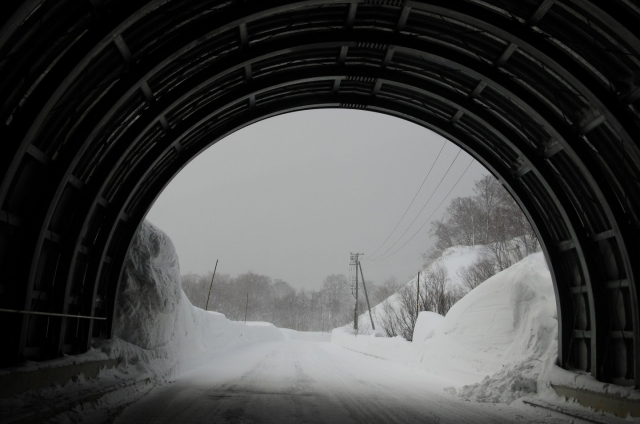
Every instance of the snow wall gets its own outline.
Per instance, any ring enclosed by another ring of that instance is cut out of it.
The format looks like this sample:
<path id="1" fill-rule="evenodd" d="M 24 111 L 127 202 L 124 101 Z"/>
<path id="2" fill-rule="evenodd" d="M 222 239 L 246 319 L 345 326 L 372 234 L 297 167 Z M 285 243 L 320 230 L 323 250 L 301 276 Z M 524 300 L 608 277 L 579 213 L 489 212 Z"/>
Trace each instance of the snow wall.
<path id="1" fill-rule="evenodd" d="M 123 275 L 120 282 L 118 301 L 114 326 L 114 336 L 145 349 L 155 349 L 170 342 L 182 296 L 179 261 L 173 244 L 166 234 L 146 221 L 136 235 L 128 254 Z"/>
<path id="2" fill-rule="evenodd" d="M 226 319 L 223 314 L 194 307 L 181 289 L 179 260 L 173 244 L 164 232 L 146 220 L 136 235 L 128 254 L 119 290 L 114 322 L 114 338 L 96 344 L 93 349 L 101 351 L 111 358 L 122 358 L 124 367 L 135 366 L 135 372 L 143 376 L 169 378 L 214 359 L 216 355 L 253 343 L 284 339 L 282 332 L 272 324 L 258 325 L 248 325 Z"/>
<path id="3" fill-rule="evenodd" d="M 542 372 L 555 364 L 557 352 L 557 320 L 555 296 L 549 271 L 542 253 L 537 253 L 526 258 L 482 283 L 452 307 L 446 316 L 438 322 L 436 317 L 425 315 L 425 329 L 417 328 L 423 341 L 409 342 L 400 337 L 388 338 L 373 337 L 377 334 L 360 334 L 356 336 L 346 327 L 334 329 L 331 341 L 346 348 L 426 370 L 433 374 L 451 379 L 458 384 L 450 390 L 465 398 L 494 402 L 499 401 L 508 402 L 548 386 L 548 381 L 539 381 L 546 373 Z"/>

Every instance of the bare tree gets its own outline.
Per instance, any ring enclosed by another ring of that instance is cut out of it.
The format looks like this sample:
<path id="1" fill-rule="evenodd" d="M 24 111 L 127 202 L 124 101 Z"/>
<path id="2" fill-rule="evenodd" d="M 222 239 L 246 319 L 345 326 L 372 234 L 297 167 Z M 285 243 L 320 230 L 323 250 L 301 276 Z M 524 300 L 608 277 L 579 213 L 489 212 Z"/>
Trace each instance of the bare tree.
<path id="1" fill-rule="evenodd" d="M 481 214 L 481 210 L 476 199 L 469 197 L 459 197 L 452 200 L 447 210 L 449 218 L 448 223 L 450 227 L 451 238 L 454 245 L 474 245 L 482 240 L 475 235 L 480 234 L 479 229 L 483 223 L 478 221 Z"/>
<path id="2" fill-rule="evenodd" d="M 485 246 L 484 251 L 493 263 L 497 271 L 505 269 L 517 261 L 538 250 L 539 246 L 535 232 L 523 212 L 506 189 L 492 175 L 485 175 L 475 183 L 474 196 L 453 199 L 447 209 L 443 218 L 431 224 L 430 234 L 436 238 L 434 247 L 423 255 L 426 267 L 439 257 L 445 249 L 457 245 L 468 245 L 481 244 Z"/>
<path id="3" fill-rule="evenodd" d="M 331 328 L 335 328 L 348 322 L 353 320 L 353 316 L 345 321 L 345 315 L 350 314 L 350 301 L 351 297 L 348 280 L 344 275 L 332 274 L 334 275 L 327 276 L 323 282 L 322 290 L 326 304 L 326 308 L 328 313 L 328 321 Z"/>
<path id="4" fill-rule="evenodd" d="M 458 289 L 450 285 L 450 280 L 447 270 L 439 263 L 435 263 L 425 272 L 424 277 L 421 282 L 420 299 L 421 306 L 420 311 L 430 311 L 445 315 L 449 310 L 462 296 Z"/>
<path id="5" fill-rule="evenodd" d="M 492 276 L 496 273 L 493 261 L 485 257 L 480 257 L 473 264 L 467 267 L 460 267 L 457 272 L 459 278 L 466 287 L 470 290 L 472 290 Z"/>
<path id="6" fill-rule="evenodd" d="M 445 315 L 454 304 L 465 294 L 456 287 L 452 287 L 446 269 L 440 264 L 436 263 L 431 265 L 420 280 L 420 292 L 418 292 L 415 279 L 399 290 L 395 297 L 383 302 L 383 315 L 379 321 L 381 328 L 388 337 L 401 336 L 407 340 L 411 341 L 419 312 L 424 311 L 431 311 Z"/>
<path id="7" fill-rule="evenodd" d="M 491 235 L 490 226 L 491 216 L 502 199 L 501 193 L 504 189 L 497 179 L 490 175 L 486 175 L 475 182 L 474 191 L 476 194 L 476 202 L 479 206 L 482 217 L 485 224 L 483 241 L 486 245 L 491 242 Z"/>
<path id="8" fill-rule="evenodd" d="M 399 290 L 401 286 L 397 281 L 395 277 L 391 277 L 385 281 L 382 285 L 375 287 L 373 290 L 369 289 L 372 294 L 372 305 L 376 305 L 382 302 L 391 296 Z"/>
<path id="9" fill-rule="evenodd" d="M 392 302 L 388 299 L 382 303 L 383 314 L 380 320 L 378 321 L 381 328 L 387 337 L 395 337 L 399 335 L 400 331 L 398 327 L 398 320 L 396 316 L 395 309 L 391 303 Z"/>

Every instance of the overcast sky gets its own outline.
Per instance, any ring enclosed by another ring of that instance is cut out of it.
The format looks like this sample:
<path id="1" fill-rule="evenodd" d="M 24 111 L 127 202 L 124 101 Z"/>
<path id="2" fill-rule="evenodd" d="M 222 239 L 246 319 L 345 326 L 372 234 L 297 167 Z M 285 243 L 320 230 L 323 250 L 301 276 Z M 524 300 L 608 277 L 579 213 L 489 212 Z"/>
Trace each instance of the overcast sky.
<path id="1" fill-rule="evenodd" d="M 393 253 L 425 224 L 410 242 L 386 260 L 362 262 L 365 278 L 379 284 L 393 275 L 402 283 L 420 270 L 422 262 L 421 256 L 431 245 L 428 220 L 472 159 L 465 152 L 460 153 L 438 190 L 433 192 L 458 153 L 458 147 L 426 129 L 403 120 L 376 113 L 353 110 L 322 109 L 288 114 L 268 119 L 236 132 L 203 152 L 178 174 L 157 201 L 146 218 L 170 235 L 178 252 L 182 273 L 205 273 L 213 270 L 215 262 L 219 258 L 218 272 L 234 275 L 250 271 L 286 281 L 296 288 L 318 289 L 327 274 L 349 274 L 349 252 L 361 252 L 371 256 L 390 234 L 414 197 L 444 143 L 444 148 L 430 175 L 400 225 L 376 255 Z M 474 160 L 469 169 L 449 198 L 471 195 L 473 182 L 487 171 Z M 447 199 L 432 219 L 439 218 L 449 202 Z"/>

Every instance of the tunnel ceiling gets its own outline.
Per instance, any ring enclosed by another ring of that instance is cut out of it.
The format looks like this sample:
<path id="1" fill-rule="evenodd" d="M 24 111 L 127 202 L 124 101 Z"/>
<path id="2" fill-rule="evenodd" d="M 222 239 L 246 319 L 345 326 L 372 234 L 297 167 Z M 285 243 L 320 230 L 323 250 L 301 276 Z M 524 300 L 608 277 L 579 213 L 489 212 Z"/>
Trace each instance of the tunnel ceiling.
<path id="1" fill-rule="evenodd" d="M 397 0 L 219 1 L 189 0 L 4 0 L 0 8 L 0 173 L 0 301 L 4 364 L 86 351 L 93 338 L 110 337 L 119 278 L 130 241 L 156 197 L 176 173 L 204 149 L 239 128 L 281 113 L 316 108 L 358 109 L 392 115 L 429 128 L 465 149 L 502 181 L 532 221 L 551 267 L 559 309 L 559 363 L 566 368 L 590 373 L 603 381 L 636 386 L 640 383 L 638 287 L 639 178 L 640 10 L 632 0 L 491 0 L 401 1 Z"/>

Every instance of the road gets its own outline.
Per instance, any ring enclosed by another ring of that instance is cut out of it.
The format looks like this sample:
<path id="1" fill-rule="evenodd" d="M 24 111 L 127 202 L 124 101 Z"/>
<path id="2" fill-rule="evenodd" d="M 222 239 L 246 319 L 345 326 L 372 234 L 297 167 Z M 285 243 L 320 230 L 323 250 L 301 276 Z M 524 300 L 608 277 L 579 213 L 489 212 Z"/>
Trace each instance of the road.
<path id="1" fill-rule="evenodd" d="M 156 388 L 143 398 L 126 408 L 116 423 L 307 423 L 474 423 L 492 423 L 535 422 L 554 423 L 571 422 L 561 416 L 517 403 L 513 405 L 493 405 L 465 401 L 443 390 L 452 384 L 422 371 L 405 367 L 377 358 L 350 351 L 328 342 L 286 340 L 252 345 L 221 357 L 213 363 L 181 375 L 175 382 Z"/>

